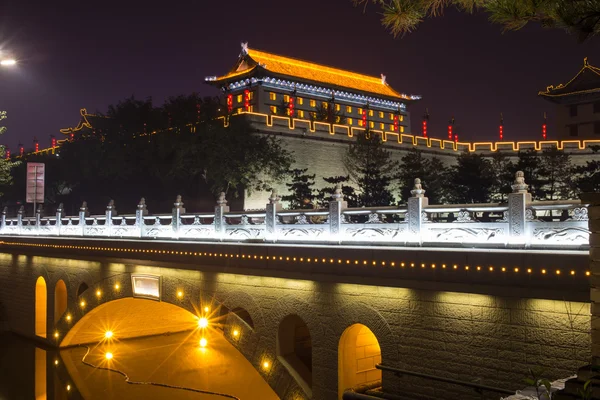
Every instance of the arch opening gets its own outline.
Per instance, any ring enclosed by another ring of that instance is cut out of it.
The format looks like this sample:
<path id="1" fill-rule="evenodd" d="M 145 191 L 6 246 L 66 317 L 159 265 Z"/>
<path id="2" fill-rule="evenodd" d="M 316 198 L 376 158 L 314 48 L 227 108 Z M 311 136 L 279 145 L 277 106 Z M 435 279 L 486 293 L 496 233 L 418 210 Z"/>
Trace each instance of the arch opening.
<path id="1" fill-rule="evenodd" d="M 350 326 L 343 333 L 340 339 L 338 349 L 338 394 L 340 400 L 346 389 L 354 388 L 360 386 L 366 386 L 370 388 L 374 388 L 381 387 L 382 375 L 381 370 L 376 369 L 375 365 L 381 363 L 381 352 L 378 340 L 374 334 L 366 325 L 356 323 Z"/>
<path id="2" fill-rule="evenodd" d="M 79 286 L 77 292 L 77 297 L 79 297 L 87 290 L 89 286 L 84 282 L 82 282 Z"/>
<path id="3" fill-rule="evenodd" d="M 56 283 L 54 293 L 54 323 L 56 324 L 67 309 L 67 290 L 65 282 L 61 279 Z"/>
<path id="4" fill-rule="evenodd" d="M 244 321 L 250 328 L 254 329 L 254 323 L 248 311 L 245 309 L 239 307 L 234 309 L 230 311 L 234 313 L 238 316 L 238 317 Z"/>
<path id="5" fill-rule="evenodd" d="M 36 281 L 35 290 L 35 335 L 46 338 L 47 336 L 47 289 L 46 282 L 44 278 L 40 276 Z"/>
<path id="6" fill-rule="evenodd" d="M 279 361 L 284 365 L 308 395 L 312 397 L 312 341 L 308 327 L 304 321 L 297 315 L 289 315 L 280 322 L 277 337 L 277 353 Z"/>

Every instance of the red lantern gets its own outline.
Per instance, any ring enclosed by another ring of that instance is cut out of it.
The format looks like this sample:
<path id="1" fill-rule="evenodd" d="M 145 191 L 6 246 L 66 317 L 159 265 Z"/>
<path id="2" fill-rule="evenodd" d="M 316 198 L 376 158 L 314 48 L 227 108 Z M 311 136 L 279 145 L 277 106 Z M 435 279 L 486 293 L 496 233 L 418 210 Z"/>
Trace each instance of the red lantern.
<path id="1" fill-rule="evenodd" d="M 24 147 L 23 145 L 19 143 L 19 151 L 21 158 L 24 154 Z"/>
<path id="2" fill-rule="evenodd" d="M 457 143 L 458 143 L 458 135 L 456 135 L 458 134 L 454 135 L 454 142 Z"/>
<path id="3" fill-rule="evenodd" d="M 398 115 L 394 115 L 393 131 L 395 132 L 399 132 L 399 117 Z"/>
<path id="4" fill-rule="evenodd" d="M 542 126 L 542 134 L 543 140 L 546 140 L 547 138 L 547 117 L 545 112 L 544 115 L 544 120 Z"/>
<path id="5" fill-rule="evenodd" d="M 228 113 L 231 113 L 233 108 L 233 98 L 232 94 L 228 94 L 230 95 L 227 95 L 227 105 Z"/>
<path id="6" fill-rule="evenodd" d="M 449 124 L 448 127 L 448 139 L 451 140 L 452 140 L 453 134 L 453 128 L 452 124 Z"/>
<path id="7" fill-rule="evenodd" d="M 499 125 L 499 135 L 500 141 L 503 141 L 503 125 Z"/>
<path id="8" fill-rule="evenodd" d="M 39 144 L 37 140 L 34 141 L 35 152 L 38 152 L 39 150 Z"/>
<path id="9" fill-rule="evenodd" d="M 362 114 L 362 119 L 363 127 L 367 128 L 367 110 L 365 109 L 363 109 Z"/>
<path id="10" fill-rule="evenodd" d="M 293 118 L 295 113 L 294 104 L 294 97 L 290 96 L 289 98 L 288 105 L 289 116 Z"/>
<path id="11" fill-rule="evenodd" d="M 244 107 L 245 111 L 249 111 L 250 103 L 250 91 L 246 89 L 245 91 L 244 89 Z"/>
<path id="12" fill-rule="evenodd" d="M 6 148 L 5 155 L 6 155 L 6 159 L 10 159 L 11 155 L 10 149 Z"/>
<path id="13" fill-rule="evenodd" d="M 422 131 L 423 137 L 427 137 L 427 121 L 425 118 L 422 123 Z"/>
<path id="14" fill-rule="evenodd" d="M 53 136 L 51 136 L 51 144 L 52 148 L 56 148 L 57 142 L 56 138 Z"/>

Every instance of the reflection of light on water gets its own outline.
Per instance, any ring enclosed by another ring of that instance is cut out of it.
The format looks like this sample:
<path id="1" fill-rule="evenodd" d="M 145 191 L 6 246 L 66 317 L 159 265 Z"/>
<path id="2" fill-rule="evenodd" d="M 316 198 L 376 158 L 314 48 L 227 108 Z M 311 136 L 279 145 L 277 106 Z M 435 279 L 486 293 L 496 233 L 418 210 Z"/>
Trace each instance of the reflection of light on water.
<path id="1" fill-rule="evenodd" d="M 42 349 L 36 347 L 35 350 L 35 400 L 47 400 L 47 390 L 46 367 L 46 351 Z"/>

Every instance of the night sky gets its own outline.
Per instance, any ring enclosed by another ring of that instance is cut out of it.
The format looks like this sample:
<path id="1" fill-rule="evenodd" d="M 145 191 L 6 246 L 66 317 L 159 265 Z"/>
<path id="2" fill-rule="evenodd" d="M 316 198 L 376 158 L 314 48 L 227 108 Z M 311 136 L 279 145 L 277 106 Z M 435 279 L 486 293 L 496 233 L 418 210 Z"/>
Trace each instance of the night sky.
<path id="1" fill-rule="evenodd" d="M 461 131 L 460 140 L 492 140 L 496 138 L 500 111 L 504 113 L 506 140 L 539 138 L 543 111 L 549 111 L 549 138 L 553 137 L 554 106 L 538 97 L 537 92 L 547 86 L 568 80 L 581 68 L 585 55 L 594 65 L 600 65 L 600 38 L 581 44 L 562 31 L 530 26 L 520 31 L 502 34 L 501 27 L 488 22 L 485 14 L 469 15 L 450 10 L 442 17 L 426 20 L 416 32 L 396 40 L 382 28 L 375 7 L 365 14 L 348 0 L 306 0 L 295 2 L 276 0 L 244 1 L 184 1 L 162 2 L 154 7 L 148 2 L 138 3 L 79 2 L 71 6 L 45 5 L 35 7 L 23 1 L 7 0 L 0 7 L 0 43 L 3 49 L 12 51 L 21 62 L 16 68 L 0 70 L 0 109 L 8 111 L 7 132 L 0 140 L 15 151 L 20 140 L 29 148 L 35 135 L 43 148 L 48 146 L 51 134 L 60 135 L 58 129 L 77 125 L 80 108 L 85 107 L 91 112 L 106 112 L 107 106 L 134 94 L 138 98 L 152 97 L 157 106 L 168 96 L 197 92 L 207 95 L 217 95 L 216 90 L 204 83 L 204 77 L 225 73 L 234 63 L 240 51 L 240 41 L 246 41 L 254 48 L 378 76 L 383 72 L 392 87 L 403 93 L 423 95 L 423 99 L 411 108 L 414 130 L 419 129 L 421 115 L 427 107 L 431 115 L 429 130 L 432 137 L 445 137 L 447 121 L 453 114 Z"/>

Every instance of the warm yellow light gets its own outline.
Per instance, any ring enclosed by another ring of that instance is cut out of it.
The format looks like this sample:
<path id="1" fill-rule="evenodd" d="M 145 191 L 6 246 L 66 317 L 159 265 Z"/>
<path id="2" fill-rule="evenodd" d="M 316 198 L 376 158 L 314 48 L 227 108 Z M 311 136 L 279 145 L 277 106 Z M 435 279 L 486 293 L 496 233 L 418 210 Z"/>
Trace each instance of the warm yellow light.
<path id="1" fill-rule="evenodd" d="M 80 305 L 82 308 L 85 307 L 86 304 L 85 301 L 82 300 L 80 303 Z"/>
<path id="2" fill-rule="evenodd" d="M 58 365 L 59 363 L 58 359 L 57 358 L 54 362 L 55 365 Z"/>
<path id="3" fill-rule="evenodd" d="M 107 352 L 105 355 L 105 357 L 107 360 L 111 360 L 113 358 L 113 354 L 111 352 Z"/>
<path id="4" fill-rule="evenodd" d="M 234 330 L 233 332 L 233 336 L 236 337 L 239 335 L 239 331 L 238 330 Z"/>
<path id="5" fill-rule="evenodd" d="M 502 272 L 506 272 L 506 268 L 504 267 L 502 267 Z"/>
<path id="6" fill-rule="evenodd" d="M 560 270 L 556 270 L 556 274 L 559 275 L 561 274 L 561 271 Z"/>
<path id="7" fill-rule="evenodd" d="M 585 274 L 586 276 L 590 276 L 590 271 L 586 271 Z"/>
<path id="8" fill-rule="evenodd" d="M 264 361 L 263 364 L 263 368 L 268 369 L 270 365 L 271 364 L 267 361 Z"/>
<path id="9" fill-rule="evenodd" d="M 482 267 L 478 266 L 476 267 L 477 271 L 480 271 L 482 269 L 480 268 Z"/>
<path id="10" fill-rule="evenodd" d="M 59 337 L 59 333 L 57 332 L 55 332 L 54 335 L 55 338 L 58 338 Z"/>
<path id="11" fill-rule="evenodd" d="M 100 292 L 102 291 L 98 290 L 96 292 L 96 296 L 99 297 L 100 297 L 102 293 Z"/>
<path id="12" fill-rule="evenodd" d="M 491 265 L 489 268 L 489 269 L 491 273 L 494 269 Z"/>
<path id="13" fill-rule="evenodd" d="M 71 385 L 69 384 L 66 386 L 66 390 L 69 391 L 70 391 L 71 387 Z"/>
<path id="14" fill-rule="evenodd" d="M 105 332 L 104 337 L 107 339 L 109 339 L 113 337 L 113 332 L 109 330 Z"/>
<path id="15" fill-rule="evenodd" d="M 119 290 L 120 288 L 120 287 L 119 283 L 116 283 L 114 287 L 115 287 L 115 290 Z"/>
<path id="16" fill-rule="evenodd" d="M 456 265 L 457 264 L 453 265 L 453 269 L 457 269 L 459 267 Z"/>
<path id="17" fill-rule="evenodd" d="M 204 312 L 208 313 L 210 310 L 211 309 L 207 306 L 204 307 Z"/>
<path id="18" fill-rule="evenodd" d="M 70 314 L 66 316 L 66 320 L 70 322 L 72 318 Z"/>
<path id="19" fill-rule="evenodd" d="M 519 272 L 519 268 L 517 267 L 515 267 L 514 270 L 515 272 Z"/>
<path id="20" fill-rule="evenodd" d="M 465 266 L 465 270 L 469 271 L 467 270 L 469 270 L 469 266 Z"/>
<path id="21" fill-rule="evenodd" d="M 198 322 L 198 326 L 201 328 L 206 328 L 208 325 L 208 320 L 204 317 L 200 318 L 199 318 Z"/>
<path id="22" fill-rule="evenodd" d="M 541 272 L 543 273 L 541 274 L 546 274 L 546 270 L 544 269 L 543 268 Z"/>
<path id="23" fill-rule="evenodd" d="M 183 292 L 182 291 L 178 291 L 177 293 L 177 297 L 180 298 L 184 297 L 183 296 Z"/>
<path id="24" fill-rule="evenodd" d="M 575 271 L 573 270 L 571 270 L 570 273 L 571 275 L 575 275 Z"/>
<path id="25" fill-rule="evenodd" d="M 205 347 L 207 346 L 207 340 L 205 338 L 201 338 L 199 342 L 200 347 L 204 348 Z"/>

